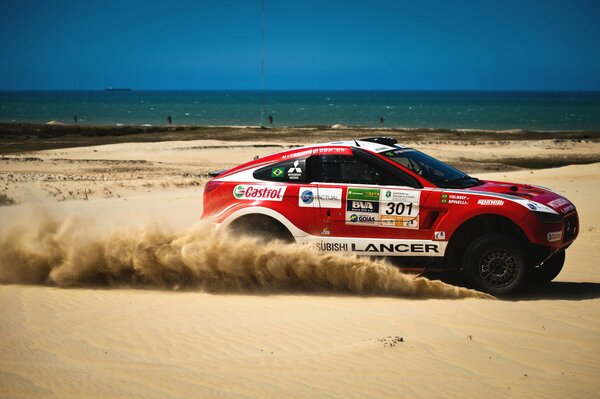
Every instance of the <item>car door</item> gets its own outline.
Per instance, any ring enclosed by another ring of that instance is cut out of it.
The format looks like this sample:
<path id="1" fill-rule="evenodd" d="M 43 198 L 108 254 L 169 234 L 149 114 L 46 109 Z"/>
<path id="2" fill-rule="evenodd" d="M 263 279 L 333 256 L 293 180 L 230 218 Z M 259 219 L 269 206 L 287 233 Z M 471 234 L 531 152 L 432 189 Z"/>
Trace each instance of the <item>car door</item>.
<path id="1" fill-rule="evenodd" d="M 307 174 L 306 156 L 284 160 L 258 169 L 253 174 L 254 178 L 268 186 L 279 187 L 285 186 L 284 196 L 281 201 L 271 201 L 267 204 L 268 208 L 282 215 L 299 229 L 311 235 L 318 235 L 324 226 L 319 208 L 318 193 L 317 185 L 309 181 Z"/>
<path id="2" fill-rule="evenodd" d="M 432 236 L 427 222 L 431 213 L 438 212 L 438 208 L 430 208 L 426 200 L 430 191 L 409 185 L 412 179 L 403 179 L 401 171 L 390 170 L 386 165 L 381 165 L 360 153 L 349 155 L 330 155 L 320 156 L 312 163 L 315 170 L 314 179 L 321 194 L 333 189 L 341 191 L 341 207 L 321 207 L 321 215 L 326 225 L 324 229 L 329 237 L 347 237 L 399 239 L 428 239 Z"/>

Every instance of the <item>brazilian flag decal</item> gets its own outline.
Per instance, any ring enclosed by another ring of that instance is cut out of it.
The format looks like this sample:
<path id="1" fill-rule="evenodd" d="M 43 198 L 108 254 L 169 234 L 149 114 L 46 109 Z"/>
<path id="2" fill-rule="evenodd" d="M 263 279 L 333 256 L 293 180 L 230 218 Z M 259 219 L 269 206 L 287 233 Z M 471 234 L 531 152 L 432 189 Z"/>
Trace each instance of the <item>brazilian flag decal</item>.
<path id="1" fill-rule="evenodd" d="M 278 167 L 280 168 L 273 168 L 271 172 L 271 177 L 277 178 L 281 178 L 283 177 L 285 172 L 283 167 Z"/>

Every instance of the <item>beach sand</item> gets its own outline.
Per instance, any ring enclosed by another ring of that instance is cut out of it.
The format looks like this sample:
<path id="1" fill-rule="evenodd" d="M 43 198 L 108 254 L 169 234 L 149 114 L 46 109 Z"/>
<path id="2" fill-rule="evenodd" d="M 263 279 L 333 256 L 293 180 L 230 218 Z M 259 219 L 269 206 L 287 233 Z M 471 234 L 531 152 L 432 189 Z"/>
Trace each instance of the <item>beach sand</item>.
<path id="1" fill-rule="evenodd" d="M 52 276 L 54 283 L 46 284 L 36 274 L 37 262 L 22 258 L 33 273 L 18 273 L 28 284 L 0 284 L 0 397 L 100 397 L 280 398 L 483 397 L 596 398 L 600 389 L 600 270 L 598 266 L 600 236 L 600 164 L 574 165 L 551 169 L 523 170 L 503 163 L 505 159 L 598 156 L 598 143 L 532 141 L 527 144 L 492 142 L 476 145 L 421 143 L 420 148 L 433 155 L 467 166 L 477 177 L 537 184 L 555 189 L 577 204 L 581 225 L 580 237 L 568 251 L 565 269 L 551 285 L 508 300 L 438 298 L 469 295 L 452 287 L 440 286 L 415 299 L 413 278 L 402 279 L 384 266 L 368 263 L 361 269 L 352 261 L 336 260 L 336 264 L 357 269 L 346 277 L 354 288 L 347 290 L 335 285 L 342 276 L 327 276 L 312 253 L 280 247 L 271 249 L 214 237 L 197 221 L 202 211 L 202 188 L 208 170 L 226 168 L 298 143 L 294 142 L 239 142 L 199 141 L 123 144 L 51 150 L 6 156 L 0 161 L 0 190 L 19 204 L 0 207 L 0 257 L 34 254 L 39 259 L 52 260 L 51 250 L 59 248 L 72 262 Z M 137 266 L 154 285 L 122 275 L 110 286 L 88 274 L 109 263 L 96 257 L 98 249 L 135 244 L 138 251 L 165 245 L 170 236 L 178 243 L 167 245 L 161 263 L 172 267 L 170 275 L 147 267 L 161 262 L 144 257 L 119 261 Z M 219 273 L 195 277 L 198 287 L 180 286 L 177 256 L 192 256 L 195 248 L 207 259 L 224 259 L 219 267 L 236 269 L 239 278 L 231 285 L 218 280 Z M 8 243 L 50 243 L 11 254 L 6 251 Z M 301 263 L 315 272 L 307 278 L 289 278 Z M 381 277 L 393 276 L 397 289 L 376 289 Z M 280 263 L 274 266 L 267 261 L 280 250 Z"/>

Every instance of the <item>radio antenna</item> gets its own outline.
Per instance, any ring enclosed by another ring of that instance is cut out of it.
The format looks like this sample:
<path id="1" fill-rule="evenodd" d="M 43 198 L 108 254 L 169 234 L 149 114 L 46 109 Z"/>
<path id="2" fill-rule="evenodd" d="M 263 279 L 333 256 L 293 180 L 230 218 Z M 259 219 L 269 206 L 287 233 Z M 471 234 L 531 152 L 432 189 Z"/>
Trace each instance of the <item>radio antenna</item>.
<path id="1" fill-rule="evenodd" d="M 264 0 L 261 0 L 261 66 L 260 89 L 260 123 L 261 127 L 264 127 Z"/>

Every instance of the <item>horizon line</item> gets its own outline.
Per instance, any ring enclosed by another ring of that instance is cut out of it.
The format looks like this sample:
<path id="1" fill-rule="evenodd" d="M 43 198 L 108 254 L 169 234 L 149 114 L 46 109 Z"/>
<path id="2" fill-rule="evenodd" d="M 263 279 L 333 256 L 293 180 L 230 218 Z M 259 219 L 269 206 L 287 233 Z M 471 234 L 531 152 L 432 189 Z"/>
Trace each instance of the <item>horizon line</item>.
<path id="1" fill-rule="evenodd" d="M 596 89 L 381 89 L 349 88 L 345 89 L 333 88 L 310 88 L 302 89 L 280 88 L 278 89 L 265 89 L 264 92 L 322 92 L 326 91 L 333 92 L 600 92 L 600 88 Z M 58 89 L 60 88 L 44 89 L 6 89 L 0 88 L 0 92 L 108 92 L 112 93 L 117 92 L 158 92 L 177 91 L 184 92 L 188 91 L 221 92 L 260 92 L 260 89 L 228 89 L 222 88 L 218 89 L 198 88 L 188 89 L 174 88 L 170 89 L 144 88 L 137 89 L 128 87 L 118 88 L 116 89 L 127 89 L 124 91 L 114 90 L 114 86 L 112 91 L 105 88 Z"/>

